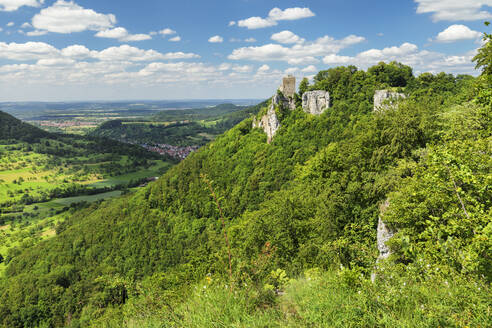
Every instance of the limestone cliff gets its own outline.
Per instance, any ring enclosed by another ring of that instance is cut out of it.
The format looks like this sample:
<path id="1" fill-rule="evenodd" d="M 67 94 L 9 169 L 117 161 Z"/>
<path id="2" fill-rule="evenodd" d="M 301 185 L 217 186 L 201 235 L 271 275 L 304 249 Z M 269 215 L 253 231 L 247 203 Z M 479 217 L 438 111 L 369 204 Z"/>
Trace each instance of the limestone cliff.
<path id="1" fill-rule="evenodd" d="M 291 110 L 295 110 L 295 102 L 292 98 L 288 98 L 284 97 L 281 93 L 277 93 L 272 99 L 270 106 L 266 114 L 259 119 L 254 118 L 252 126 L 254 128 L 262 128 L 267 135 L 267 142 L 270 143 L 280 127 L 280 122 L 277 116 L 276 111 L 276 107 L 287 108 Z"/>
<path id="2" fill-rule="evenodd" d="M 395 231 L 388 227 L 384 221 L 382 217 L 384 213 L 389 206 L 389 201 L 387 200 L 380 208 L 380 213 L 378 221 L 377 234 L 377 246 L 379 253 L 379 255 L 376 261 L 376 271 L 377 269 L 377 263 L 389 257 L 392 253 L 389 247 L 386 243 L 395 235 Z M 377 275 L 375 271 L 371 276 L 371 280 L 374 282 Z"/>
<path id="3" fill-rule="evenodd" d="M 305 112 L 315 115 L 319 115 L 323 113 L 326 109 L 330 107 L 330 96 L 329 92 L 321 90 L 314 91 L 309 91 L 304 93 L 302 99 L 302 107 Z"/>
<path id="4" fill-rule="evenodd" d="M 385 259 L 391 255 L 391 249 L 385 244 L 394 236 L 395 232 L 388 227 L 383 220 L 382 216 L 386 210 L 389 206 L 389 201 L 387 200 L 380 208 L 380 213 L 378 222 L 377 235 L 377 243 L 379 254 L 378 261 L 384 259 Z"/>
<path id="5" fill-rule="evenodd" d="M 375 111 L 388 108 L 396 105 L 396 102 L 400 99 L 404 99 L 406 98 L 405 94 L 394 92 L 387 90 L 377 90 L 375 91 L 374 100 L 374 111 Z"/>
<path id="6" fill-rule="evenodd" d="M 275 110 L 275 108 L 272 104 L 269 109 L 266 114 L 267 115 L 262 116 L 260 120 L 254 118 L 253 123 L 253 128 L 262 128 L 267 135 L 267 142 L 270 144 L 274 136 L 280 127 L 280 123 L 277 116 Z"/>
<path id="7" fill-rule="evenodd" d="M 294 110 L 296 109 L 295 96 L 295 77 L 291 76 L 286 76 L 283 80 L 279 90 L 272 98 L 270 106 L 266 114 L 259 119 L 254 118 L 252 126 L 254 128 L 262 128 L 267 135 L 267 141 L 269 144 L 280 127 L 280 122 L 276 113 L 276 108 Z"/>

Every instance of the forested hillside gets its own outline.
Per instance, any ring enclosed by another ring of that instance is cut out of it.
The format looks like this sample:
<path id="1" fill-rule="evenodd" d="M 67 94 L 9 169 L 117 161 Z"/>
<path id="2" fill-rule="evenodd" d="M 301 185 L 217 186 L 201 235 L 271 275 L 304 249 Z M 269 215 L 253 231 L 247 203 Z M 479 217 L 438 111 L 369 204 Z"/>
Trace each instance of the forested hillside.
<path id="1" fill-rule="evenodd" d="M 87 137 L 48 133 L 0 111 L 0 275 L 4 270 L 5 266 L 22 245 L 34 245 L 40 240 L 56 234 L 54 224 L 62 220 L 61 214 L 71 208 L 103 199 L 117 196 L 131 187 L 135 187 L 147 181 L 148 177 L 154 177 L 163 173 L 174 164 L 175 160 L 149 152 L 140 147 L 102 138 Z"/>
<path id="2" fill-rule="evenodd" d="M 490 283 L 492 279 L 492 189 L 492 156 L 490 40 L 476 57 L 483 74 L 479 78 L 426 73 L 415 78 L 410 67 L 396 63 L 381 64 L 364 71 L 351 66 L 328 69 L 317 74 L 312 87 L 303 83 L 303 90 L 320 89 L 329 91 L 334 105 L 318 117 L 306 113 L 298 106 L 297 110 L 277 109 L 281 126 L 270 145 L 261 129 L 252 129 L 252 117 L 245 120 L 167 172 L 162 178 L 137 193 L 79 211 L 57 227 L 57 236 L 34 247 L 26 248 L 12 259 L 0 284 L 0 322 L 6 327 L 64 326 L 77 327 L 373 327 L 483 327 L 491 325 Z M 376 238 L 379 215 L 397 232 L 390 242 L 392 256 L 375 266 L 378 253 Z M 405 93 L 408 98 L 385 110 L 373 111 L 374 91 L 387 88 Z M 369 278 L 376 273 L 374 284 Z"/>

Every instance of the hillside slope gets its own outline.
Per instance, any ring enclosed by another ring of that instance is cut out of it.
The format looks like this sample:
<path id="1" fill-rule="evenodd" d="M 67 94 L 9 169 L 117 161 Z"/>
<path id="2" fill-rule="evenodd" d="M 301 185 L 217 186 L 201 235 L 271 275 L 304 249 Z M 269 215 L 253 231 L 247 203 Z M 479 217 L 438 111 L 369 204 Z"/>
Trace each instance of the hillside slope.
<path id="1" fill-rule="evenodd" d="M 78 212 L 57 229 L 57 236 L 14 257 L 7 268 L 6 276 L 0 283 L 0 317 L 4 326 L 15 327 L 43 325 L 52 326 L 126 325 L 135 304 L 144 309 L 155 306 L 155 313 L 174 313 L 173 306 L 194 297 L 193 285 L 204 279 L 217 280 L 217 287 L 234 288 L 247 295 L 244 310 L 251 314 L 273 306 L 279 289 L 286 283 L 281 272 L 292 278 L 314 268 L 340 271 L 347 286 L 360 291 L 367 283 L 377 257 L 376 230 L 381 205 L 389 198 L 388 222 L 400 232 L 393 243 L 392 274 L 405 276 L 405 270 L 422 279 L 462 277 L 474 282 L 490 281 L 490 259 L 486 255 L 490 247 L 491 191 L 486 187 L 490 179 L 491 126 L 482 127 L 491 114 L 478 105 L 472 104 L 474 79 L 445 75 L 413 77 L 405 66 L 380 64 L 379 70 L 364 72 L 348 66 L 320 72 L 311 88 L 329 90 L 334 100 L 333 106 L 319 117 L 307 114 L 299 108 L 293 111 L 278 108 L 281 127 L 271 144 L 266 143 L 266 135 L 259 129 L 252 129 L 252 119 L 247 119 L 170 170 L 156 182 L 135 194 Z M 410 95 L 399 107 L 373 113 L 373 91 L 384 87 L 399 87 Z M 451 324 L 455 314 L 479 309 L 459 302 L 439 324 Z M 232 260 L 230 264 L 220 216 L 225 222 Z M 186 324 L 186 313 L 171 318 L 175 326 Z M 423 313 L 421 319 L 433 324 L 433 313 Z M 391 73 L 406 77 L 391 85 Z M 462 213 L 456 193 L 466 205 L 467 216 Z M 390 311 L 401 311 L 398 298 Z M 472 315 L 465 323 L 476 323 Z M 480 325 L 483 316 L 474 316 Z"/>
<path id="2" fill-rule="evenodd" d="M 0 140 L 4 139 L 11 139 L 27 141 L 31 141 L 41 137 L 45 137 L 50 135 L 44 131 L 29 124 L 25 123 L 6 113 L 0 110 Z"/>
<path id="3" fill-rule="evenodd" d="M 145 182 L 147 178 L 162 174 L 176 162 L 169 158 L 146 151 L 140 147 L 106 139 L 49 133 L 19 120 L 0 111 L 0 275 L 4 272 L 5 265 L 21 245 L 34 245 L 40 240 L 55 235 L 54 223 L 62 220 L 62 213 L 67 211 L 75 203 L 82 204 L 116 196 L 120 194 L 129 187 L 135 187 Z"/>

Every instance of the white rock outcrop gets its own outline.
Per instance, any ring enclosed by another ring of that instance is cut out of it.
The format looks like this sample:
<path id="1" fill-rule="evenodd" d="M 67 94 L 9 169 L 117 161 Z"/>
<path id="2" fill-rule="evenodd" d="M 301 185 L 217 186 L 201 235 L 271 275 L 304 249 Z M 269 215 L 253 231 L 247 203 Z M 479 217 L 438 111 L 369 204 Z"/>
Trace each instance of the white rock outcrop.
<path id="1" fill-rule="evenodd" d="M 274 105 L 270 107 L 266 115 L 262 116 L 260 120 L 254 118 L 252 128 L 262 128 L 267 135 L 267 142 L 270 144 L 274 136 L 280 127 L 280 123 L 276 114 Z"/>
<path id="2" fill-rule="evenodd" d="M 375 91 L 374 100 L 374 111 L 387 109 L 388 108 L 395 106 L 397 101 L 400 99 L 405 99 L 406 95 L 402 93 L 392 92 L 388 90 L 377 90 Z"/>
<path id="3" fill-rule="evenodd" d="M 272 105 L 270 106 L 279 106 L 277 107 L 287 108 L 291 110 L 295 110 L 296 108 L 295 100 L 292 98 L 286 98 L 281 95 L 277 94 L 273 96 L 272 101 Z"/>
<path id="4" fill-rule="evenodd" d="M 302 107 L 305 112 L 315 115 L 319 115 L 323 113 L 326 109 L 330 107 L 330 96 L 329 92 L 321 90 L 314 91 L 309 91 L 304 93 L 302 97 Z"/>
<path id="5" fill-rule="evenodd" d="M 254 128 L 262 128 L 267 135 L 267 142 L 270 143 L 280 127 L 280 122 L 276 113 L 276 108 L 278 107 L 293 110 L 295 110 L 295 100 L 291 98 L 286 98 L 280 94 L 275 94 L 272 98 L 270 106 L 266 114 L 259 119 L 254 118 L 252 126 Z"/>
<path id="6" fill-rule="evenodd" d="M 391 250 L 386 244 L 394 235 L 395 233 L 387 226 L 380 216 L 378 221 L 377 236 L 377 245 L 379 252 L 378 262 L 380 260 L 382 260 L 388 258 L 391 254 Z"/>
<path id="7" fill-rule="evenodd" d="M 386 243 L 394 236 L 396 232 L 387 226 L 387 225 L 382 218 L 382 216 L 386 210 L 389 206 L 389 201 L 387 200 L 380 208 L 380 213 L 378 221 L 377 234 L 377 246 L 379 253 L 379 255 L 376 261 L 376 265 L 375 270 L 371 275 L 371 281 L 374 282 L 377 276 L 378 264 L 381 261 L 388 258 L 392 253 L 390 247 Z"/>

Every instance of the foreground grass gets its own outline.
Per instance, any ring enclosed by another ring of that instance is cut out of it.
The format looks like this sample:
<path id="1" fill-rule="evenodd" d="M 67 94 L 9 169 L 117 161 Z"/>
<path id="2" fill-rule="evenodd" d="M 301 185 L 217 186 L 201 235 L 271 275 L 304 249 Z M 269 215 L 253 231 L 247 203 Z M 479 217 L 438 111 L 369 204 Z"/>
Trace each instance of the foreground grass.
<path id="1" fill-rule="evenodd" d="M 347 278 L 343 272 L 311 275 L 290 282 L 285 286 L 281 296 L 243 287 L 232 291 L 223 284 L 210 285 L 205 282 L 195 287 L 185 301 L 173 304 L 164 302 L 158 306 L 160 297 L 156 294 L 148 294 L 129 301 L 122 310 L 110 310 L 101 318 L 90 323 L 94 327 L 145 327 L 149 328 L 168 327 L 339 327 L 492 327 L 492 303 L 489 285 L 479 282 L 473 282 L 457 277 L 454 282 L 435 277 L 423 282 L 417 282 L 410 277 L 373 283 L 363 279 L 356 281 Z"/>

